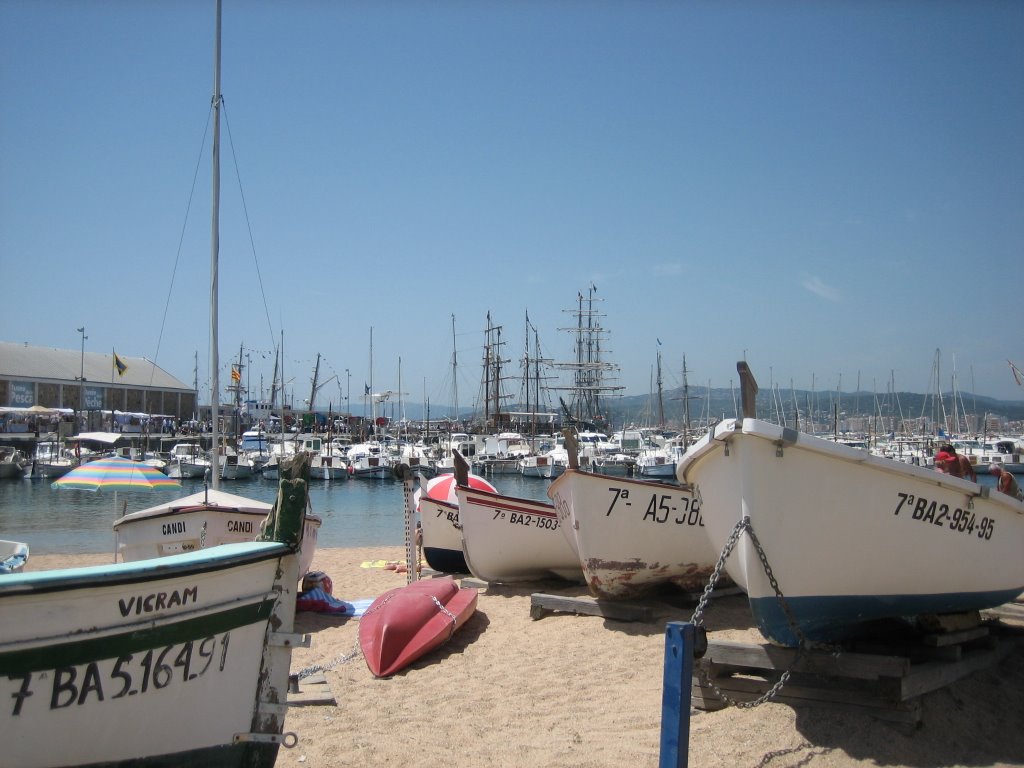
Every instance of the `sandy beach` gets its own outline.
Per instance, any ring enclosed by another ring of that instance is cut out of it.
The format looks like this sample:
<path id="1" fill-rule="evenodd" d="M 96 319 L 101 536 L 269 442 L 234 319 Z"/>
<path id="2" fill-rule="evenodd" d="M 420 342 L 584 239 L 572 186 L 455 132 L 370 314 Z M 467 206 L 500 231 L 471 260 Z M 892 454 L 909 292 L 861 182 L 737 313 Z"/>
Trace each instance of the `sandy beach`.
<path id="1" fill-rule="evenodd" d="M 678 596 L 661 594 L 644 602 L 656 612 L 654 622 L 622 622 L 591 616 L 549 612 L 537 621 L 530 617 L 530 595 L 537 592 L 585 596 L 585 586 L 546 582 L 515 587 L 493 587 L 480 593 L 477 612 L 447 645 L 390 679 L 374 679 L 358 651 L 356 619 L 309 613 L 298 613 L 296 630 L 312 635 L 312 645 L 293 654 L 293 673 L 316 664 L 328 666 L 327 683 L 338 704 L 290 708 L 285 728 L 298 734 L 298 746 L 280 753 L 276 765 L 309 767 L 418 765 L 555 767 L 657 766 L 659 757 L 665 622 L 690 619 L 694 605 Z M 997 666 L 973 674 L 923 698 L 921 724 L 915 728 L 883 722 L 865 714 L 773 703 L 750 709 L 729 708 L 715 712 L 693 712 L 688 765 L 703 768 L 894 766 L 912 768 L 967 766 L 1024 766 L 1024 651 L 1018 650 Z M 402 547 L 318 550 L 313 566 L 331 577 L 334 596 L 347 601 L 371 598 L 406 582 L 406 575 L 379 567 L 360 567 L 365 561 L 402 559 Z M 744 596 L 717 599 L 705 617 L 711 640 L 762 641 L 751 625 Z M 109 555 L 31 556 L 29 570 L 108 562 Z"/>

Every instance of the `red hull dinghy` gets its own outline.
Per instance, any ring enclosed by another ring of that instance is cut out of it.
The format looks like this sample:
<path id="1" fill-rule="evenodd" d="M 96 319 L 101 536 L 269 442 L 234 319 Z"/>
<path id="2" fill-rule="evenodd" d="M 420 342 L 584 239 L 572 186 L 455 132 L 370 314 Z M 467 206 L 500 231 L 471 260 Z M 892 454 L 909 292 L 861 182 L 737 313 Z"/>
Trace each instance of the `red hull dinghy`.
<path id="1" fill-rule="evenodd" d="M 377 677 L 391 676 L 424 655 L 448 642 L 456 630 L 468 620 L 476 609 L 478 592 L 475 588 L 460 588 L 450 577 L 415 581 L 409 585 L 391 590 L 377 598 L 360 619 L 359 640 L 363 655 L 371 672 Z"/>

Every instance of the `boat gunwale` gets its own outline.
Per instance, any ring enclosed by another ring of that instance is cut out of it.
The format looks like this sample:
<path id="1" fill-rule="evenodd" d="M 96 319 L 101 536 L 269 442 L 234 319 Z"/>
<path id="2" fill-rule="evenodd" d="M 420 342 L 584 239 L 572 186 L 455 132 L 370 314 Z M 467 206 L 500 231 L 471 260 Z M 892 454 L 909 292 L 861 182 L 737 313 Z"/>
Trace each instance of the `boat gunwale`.
<path id="1" fill-rule="evenodd" d="M 214 572 L 283 557 L 296 549 L 290 545 L 274 541 L 254 541 L 220 545 L 202 550 L 159 558 L 64 569 L 23 572 L 4 576 L 0 581 L 0 600 L 23 595 L 36 595 L 59 591 L 83 590 L 141 582 L 158 581 Z"/>

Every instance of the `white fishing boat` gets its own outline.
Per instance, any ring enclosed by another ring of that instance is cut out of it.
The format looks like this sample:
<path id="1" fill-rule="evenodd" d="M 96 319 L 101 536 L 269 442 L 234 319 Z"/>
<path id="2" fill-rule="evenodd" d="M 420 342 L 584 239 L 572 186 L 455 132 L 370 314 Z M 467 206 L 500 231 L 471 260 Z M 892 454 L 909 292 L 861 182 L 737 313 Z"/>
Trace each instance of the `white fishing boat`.
<path id="1" fill-rule="evenodd" d="M 199 492 L 125 515 L 114 522 L 115 550 L 122 561 L 131 562 L 189 552 L 220 545 L 254 540 L 260 533 L 260 525 L 272 508 L 271 504 L 218 490 L 206 489 Z M 304 526 L 303 545 L 300 557 L 300 577 L 308 572 L 314 556 L 322 519 L 307 509 Z"/>
<path id="2" fill-rule="evenodd" d="M 493 583 L 509 583 L 540 580 L 553 577 L 582 582 L 584 578 L 579 559 L 564 536 L 560 533 L 557 515 L 552 505 L 542 501 L 515 497 L 459 486 L 457 490 L 459 523 L 461 527 L 462 547 L 469 570 L 476 578 Z"/>
<path id="3" fill-rule="evenodd" d="M 423 494 L 417 504 L 421 526 L 423 555 L 429 567 L 434 570 L 445 573 L 469 573 L 462 546 L 462 536 L 459 527 L 459 509 L 458 505 L 445 500 L 431 498 Z"/>
<path id="4" fill-rule="evenodd" d="M 229 480 L 239 480 L 251 478 L 254 473 L 254 468 L 252 462 L 246 456 L 238 454 L 234 449 L 228 448 L 222 450 L 218 460 L 220 465 L 220 475 L 222 479 Z"/>
<path id="5" fill-rule="evenodd" d="M 350 468 L 346 458 L 346 450 L 340 443 L 336 443 L 332 440 L 326 440 L 320 437 L 309 436 L 302 439 L 300 449 L 310 452 L 312 458 L 311 467 L 311 478 L 315 480 L 348 480 L 350 472 Z"/>
<path id="6" fill-rule="evenodd" d="M 393 456 L 389 453 L 385 444 L 378 441 L 371 441 L 354 445 L 349 450 L 347 456 L 352 476 L 358 479 L 383 480 L 394 479 L 393 468 L 396 462 Z"/>
<path id="7" fill-rule="evenodd" d="M 718 557 L 718 552 L 708 539 L 700 502 L 689 489 L 670 484 L 633 478 L 608 478 L 571 467 L 552 483 L 547 492 L 558 514 L 560 529 L 576 551 L 589 587 L 594 595 L 607 599 L 624 599 L 667 584 L 689 591 L 699 591 L 706 584 Z"/>
<path id="8" fill-rule="evenodd" d="M 406 464 L 414 474 L 423 479 L 430 479 L 436 475 L 436 469 L 431 461 L 427 449 L 421 444 L 416 444 L 408 442 L 402 442 L 399 447 L 397 462 Z"/>
<path id="9" fill-rule="evenodd" d="M 183 442 L 175 444 L 172 448 L 168 465 L 168 476 L 183 478 L 204 478 L 211 471 L 212 463 L 208 455 L 197 442 Z"/>
<path id="10" fill-rule="evenodd" d="M 519 461 L 519 471 L 525 477 L 535 477 L 545 479 L 553 479 L 561 475 L 568 465 L 568 457 L 563 447 L 557 447 L 542 454 L 535 454 L 522 457 Z"/>
<path id="11" fill-rule="evenodd" d="M 0 540 L 0 574 L 7 574 L 18 573 L 22 571 L 29 558 L 29 546 L 25 543 L 7 540 Z"/>
<path id="12" fill-rule="evenodd" d="M 252 467 L 254 472 L 258 473 L 262 472 L 263 467 L 270 458 L 270 452 L 267 434 L 261 429 L 251 429 L 243 432 L 239 441 L 238 448 L 239 453 L 247 458 Z"/>
<path id="13" fill-rule="evenodd" d="M 71 471 L 79 462 L 76 456 L 59 441 L 42 441 L 37 444 L 31 467 L 31 474 L 33 478 L 48 478 L 55 479 L 61 477 Z"/>
<path id="14" fill-rule="evenodd" d="M 65 768 L 69 766 L 273 765 L 280 745 L 293 746 L 298 738 L 284 730 L 291 652 L 304 639 L 292 634 L 298 581 L 298 562 L 306 500 L 306 479 L 283 480 L 272 522 L 273 539 L 229 545 L 166 558 L 88 567 L 14 574 L 0 578 L 0 695 L 7 704 L 0 715 L 3 763 L 21 768 Z"/>
<path id="15" fill-rule="evenodd" d="M 617 477 L 625 477 L 634 475 L 636 460 L 634 456 L 622 453 L 604 454 L 593 457 L 591 471 L 596 474 Z"/>
<path id="16" fill-rule="evenodd" d="M 7 447 L 0 447 L 0 479 L 19 479 L 24 477 L 28 461 L 24 454 L 21 450 Z"/>
<path id="17" fill-rule="evenodd" d="M 754 418 L 753 402 L 757 387 L 745 364 L 740 365 L 745 418 L 724 420 L 685 453 L 676 475 L 703 500 L 702 514 L 713 547 L 721 551 L 741 520 L 748 520 L 762 549 L 744 532 L 725 566 L 729 574 L 746 592 L 759 629 L 771 642 L 797 646 L 801 635 L 811 641 L 831 642 L 866 632 L 876 620 L 981 610 L 1012 600 L 1024 590 L 1024 503 L 971 481 L 878 456 Z M 761 552 L 772 570 L 794 624 L 789 623 L 761 561 Z"/>
<path id="18" fill-rule="evenodd" d="M 636 457 L 635 466 L 635 474 L 640 477 L 648 479 L 674 479 L 678 454 L 674 446 L 668 445 L 644 450 Z"/>
<path id="19" fill-rule="evenodd" d="M 1024 453 L 1015 438 L 990 438 L 982 441 L 974 441 L 969 445 L 964 445 L 961 441 L 953 440 L 952 443 L 959 454 L 967 456 L 974 466 L 977 474 L 987 473 L 993 464 L 998 465 L 1003 469 L 1014 474 L 1024 474 Z"/>

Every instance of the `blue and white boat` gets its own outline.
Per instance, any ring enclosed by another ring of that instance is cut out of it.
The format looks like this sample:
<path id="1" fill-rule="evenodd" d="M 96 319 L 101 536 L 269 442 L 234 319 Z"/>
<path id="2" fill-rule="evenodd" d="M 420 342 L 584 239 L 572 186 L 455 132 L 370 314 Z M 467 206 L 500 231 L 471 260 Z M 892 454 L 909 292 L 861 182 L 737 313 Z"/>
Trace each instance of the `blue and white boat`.
<path id="1" fill-rule="evenodd" d="M 7 574 L 18 573 L 22 571 L 29 557 L 29 546 L 25 543 L 7 540 L 0 540 L 0 574 Z"/>
<path id="2" fill-rule="evenodd" d="M 872 622 L 922 615 L 967 612 L 1002 605 L 1024 592 L 1024 503 L 971 481 L 871 454 L 867 452 L 749 417 L 723 421 L 684 454 L 676 471 L 679 482 L 690 484 L 702 502 L 702 515 L 712 546 L 721 552 L 741 518 L 748 518 L 794 621 L 787 619 L 750 535 L 742 534 L 725 566 L 730 577 L 747 592 L 757 627 L 771 642 L 794 647 L 803 635 L 808 641 L 831 642 L 865 633 Z"/>

